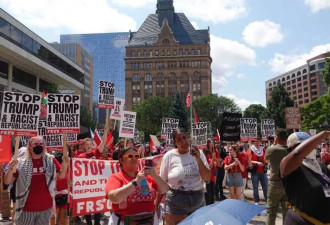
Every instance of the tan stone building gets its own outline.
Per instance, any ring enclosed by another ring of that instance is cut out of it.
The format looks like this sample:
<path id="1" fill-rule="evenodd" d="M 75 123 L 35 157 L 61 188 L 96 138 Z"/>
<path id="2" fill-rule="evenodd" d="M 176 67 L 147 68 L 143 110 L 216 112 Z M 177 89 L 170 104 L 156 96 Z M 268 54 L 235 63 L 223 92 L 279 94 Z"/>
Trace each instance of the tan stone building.
<path id="1" fill-rule="evenodd" d="M 134 103 L 141 103 L 147 98 L 151 96 L 158 96 L 162 97 L 169 96 L 173 96 L 178 90 L 184 100 L 189 90 L 189 79 L 191 79 L 194 99 L 200 96 L 206 95 L 212 93 L 212 75 L 211 66 L 212 60 L 210 56 L 210 36 L 209 29 L 201 30 L 196 30 L 184 14 L 174 12 L 173 0 L 158 0 L 156 14 L 150 14 L 144 22 L 137 32 L 131 33 L 129 42 L 126 48 L 125 67 L 126 108 L 130 109 Z"/>

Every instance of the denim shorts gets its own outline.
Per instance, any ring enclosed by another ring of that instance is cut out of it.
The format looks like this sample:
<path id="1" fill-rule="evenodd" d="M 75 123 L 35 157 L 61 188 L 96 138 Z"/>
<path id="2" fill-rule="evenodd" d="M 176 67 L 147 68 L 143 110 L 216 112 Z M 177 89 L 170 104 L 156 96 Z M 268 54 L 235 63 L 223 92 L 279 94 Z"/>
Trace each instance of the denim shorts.
<path id="1" fill-rule="evenodd" d="M 171 189 L 169 189 L 166 194 L 165 201 L 165 212 L 170 214 L 177 215 L 188 215 L 192 213 L 199 208 L 205 206 L 205 199 L 203 190 L 197 191 L 182 191 Z"/>
<path id="2" fill-rule="evenodd" d="M 241 173 L 239 172 L 236 173 L 236 182 L 234 182 L 235 180 L 235 174 L 233 173 L 228 172 L 226 182 L 226 186 L 231 187 L 235 186 L 238 187 L 242 187 L 243 185 L 243 181 Z"/>

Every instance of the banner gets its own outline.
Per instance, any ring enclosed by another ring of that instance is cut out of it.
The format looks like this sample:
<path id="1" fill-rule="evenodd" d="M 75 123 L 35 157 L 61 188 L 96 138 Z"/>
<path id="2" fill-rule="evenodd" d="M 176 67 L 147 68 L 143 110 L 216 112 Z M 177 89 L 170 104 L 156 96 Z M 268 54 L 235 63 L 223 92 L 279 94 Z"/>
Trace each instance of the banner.
<path id="1" fill-rule="evenodd" d="M 173 130 L 179 127 L 179 119 L 169 118 L 163 118 L 162 121 L 162 125 L 161 138 L 166 140 L 166 146 L 169 147 L 174 147 L 174 145 L 172 135 Z"/>
<path id="2" fill-rule="evenodd" d="M 261 121 L 261 132 L 263 141 L 267 141 L 269 136 L 271 136 L 275 137 L 275 121 L 272 119 L 265 119 Z"/>
<path id="3" fill-rule="evenodd" d="M 110 119 L 118 120 L 122 120 L 123 119 L 123 115 L 125 100 L 123 99 L 118 98 L 114 98 L 115 103 L 114 110 L 111 110 Z"/>
<path id="4" fill-rule="evenodd" d="M 42 136 L 46 144 L 47 151 L 62 151 L 63 149 L 63 134 L 47 134 L 46 130 L 47 128 L 47 121 L 41 121 L 43 120 L 39 121 L 38 134 L 40 136 Z"/>
<path id="5" fill-rule="evenodd" d="M 111 202 L 105 198 L 105 188 L 106 182 L 109 176 L 120 171 L 119 161 L 115 160 L 112 161 L 106 160 L 84 159 L 80 158 L 72 158 L 72 171 L 73 175 L 72 190 L 72 195 L 73 199 L 72 203 L 73 208 L 72 210 L 73 216 L 79 216 L 97 213 L 107 212 L 111 210 Z M 141 159 L 140 158 L 138 166 L 138 170 L 140 170 L 144 167 L 144 163 L 146 159 L 152 159 L 155 170 L 159 175 L 159 171 L 162 158 L 162 155 L 155 156 Z"/>
<path id="6" fill-rule="evenodd" d="M 240 119 L 242 116 L 241 114 L 237 113 L 229 113 L 225 112 L 224 114 L 223 112 L 223 118 L 220 129 L 220 137 L 221 141 L 236 141 L 240 140 Z"/>
<path id="7" fill-rule="evenodd" d="M 36 136 L 37 134 L 38 124 L 40 113 L 41 96 L 39 95 L 5 91 L 3 95 L 3 99 L 1 112 L 0 135 L 31 136 Z"/>
<path id="8" fill-rule="evenodd" d="M 46 130 L 47 134 L 66 134 L 75 133 L 79 134 L 80 124 L 80 95 L 62 94 L 48 94 L 47 97 L 48 102 L 47 107 L 47 128 Z"/>
<path id="9" fill-rule="evenodd" d="M 11 136 L 8 136 L 0 135 L 0 163 L 7 163 L 11 161 L 12 144 L 11 143 Z"/>
<path id="10" fill-rule="evenodd" d="M 241 128 L 240 132 L 241 142 L 247 141 L 251 138 L 257 138 L 257 119 L 255 118 L 241 118 L 240 121 L 240 128 Z"/>
<path id="11" fill-rule="evenodd" d="M 114 98 L 115 94 L 115 83 L 106 81 L 99 81 L 99 91 L 98 102 L 98 106 L 99 108 L 114 109 L 115 102 Z"/>
<path id="12" fill-rule="evenodd" d="M 134 134 L 136 118 L 136 112 L 124 111 L 123 115 L 123 119 L 120 122 L 120 126 L 119 137 L 130 138 L 134 138 Z"/>
<path id="13" fill-rule="evenodd" d="M 202 149 L 206 147 L 207 145 L 207 132 L 208 122 L 200 122 L 198 123 L 192 123 L 192 135 L 191 140 L 192 138 L 192 144 L 198 146 L 198 148 Z"/>
<path id="14" fill-rule="evenodd" d="M 301 129 L 301 121 L 300 108 L 298 107 L 286 107 L 285 110 L 286 125 L 286 129 Z"/>

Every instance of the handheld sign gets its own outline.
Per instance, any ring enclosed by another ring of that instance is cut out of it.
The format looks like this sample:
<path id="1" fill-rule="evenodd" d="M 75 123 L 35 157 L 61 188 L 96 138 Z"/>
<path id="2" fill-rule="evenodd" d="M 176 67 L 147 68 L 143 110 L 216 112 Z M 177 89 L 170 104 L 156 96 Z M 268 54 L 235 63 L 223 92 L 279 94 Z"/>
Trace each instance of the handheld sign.
<path id="1" fill-rule="evenodd" d="M 5 91 L 3 95 L 2 109 L 1 112 L 0 135 L 30 136 L 36 136 L 37 134 L 38 124 L 40 112 L 41 96 L 39 95 L 22 93 L 12 92 Z"/>
<path id="2" fill-rule="evenodd" d="M 39 121 L 38 134 L 40 136 L 42 136 L 46 144 L 46 147 L 47 151 L 62 151 L 63 149 L 63 134 L 47 134 L 46 130 L 47 128 L 47 121 L 41 120 Z"/>
<path id="3" fill-rule="evenodd" d="M 206 147 L 207 145 L 207 132 L 208 122 L 201 122 L 197 123 L 192 123 L 192 144 L 198 146 L 198 148 L 202 149 Z"/>
<path id="4" fill-rule="evenodd" d="M 269 136 L 275 136 L 275 120 L 271 119 L 265 119 L 261 121 L 261 125 L 262 139 L 265 141 L 267 141 Z"/>
<path id="5" fill-rule="evenodd" d="M 124 108 L 125 100 L 123 99 L 118 98 L 114 98 L 115 104 L 114 110 L 111 110 L 110 119 L 117 120 L 122 120 Z"/>
<path id="6" fill-rule="evenodd" d="M 298 107 L 286 107 L 285 110 L 286 125 L 286 129 L 301 129 L 301 121 L 300 108 Z"/>
<path id="7" fill-rule="evenodd" d="M 119 137 L 130 138 L 134 138 L 134 134 L 136 117 L 136 112 L 134 112 L 124 111 L 123 118 L 123 120 L 121 120 L 120 127 Z"/>
<path id="8" fill-rule="evenodd" d="M 4 136 L 0 135 L 0 165 L 2 165 L 2 163 L 6 163 L 10 162 L 11 158 L 12 150 L 12 143 L 11 145 L 12 136 Z"/>
<path id="9" fill-rule="evenodd" d="M 169 118 L 163 118 L 162 121 L 162 125 L 161 138 L 166 140 L 166 146 L 171 147 L 175 146 L 174 145 L 172 138 L 172 131 L 177 128 L 178 128 L 179 124 L 179 119 Z"/>
<path id="10" fill-rule="evenodd" d="M 47 131 L 46 129 L 47 134 L 64 134 L 75 133 L 79 134 L 80 124 L 80 95 L 62 94 L 48 94 L 47 117 Z"/>
<path id="11" fill-rule="evenodd" d="M 241 136 L 241 140 L 242 142 L 247 141 L 251 138 L 257 138 L 257 119 L 255 118 L 241 118 L 240 121 L 240 126 L 241 130 L 240 134 Z"/>
<path id="12" fill-rule="evenodd" d="M 115 89 L 115 83 L 107 81 L 99 81 L 99 91 L 98 102 L 98 106 L 99 108 L 114 109 L 115 101 L 114 103 Z"/>

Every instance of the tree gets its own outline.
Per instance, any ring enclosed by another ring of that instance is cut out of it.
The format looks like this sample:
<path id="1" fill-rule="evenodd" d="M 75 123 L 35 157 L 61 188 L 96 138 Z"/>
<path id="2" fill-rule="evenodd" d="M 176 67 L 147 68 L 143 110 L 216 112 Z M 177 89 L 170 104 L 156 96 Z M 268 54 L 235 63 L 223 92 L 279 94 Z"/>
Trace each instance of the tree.
<path id="1" fill-rule="evenodd" d="M 289 94 L 279 82 L 273 89 L 270 95 L 270 98 L 267 103 L 267 106 L 264 119 L 265 118 L 274 119 L 275 121 L 276 126 L 280 128 L 286 128 L 285 113 L 285 107 L 293 107 L 294 105 L 294 101 L 290 98 Z"/>
<path id="2" fill-rule="evenodd" d="M 325 68 L 322 71 L 323 79 L 328 88 L 328 95 L 330 92 L 330 59 L 328 58 L 324 59 L 326 60 Z"/>
<path id="3" fill-rule="evenodd" d="M 43 89 L 46 93 L 59 93 L 58 86 L 58 84 L 54 83 L 49 83 L 49 84 L 44 86 Z"/>
<path id="4" fill-rule="evenodd" d="M 184 129 L 188 132 L 189 127 L 191 127 L 188 124 L 188 111 L 179 92 L 176 92 L 176 93 L 174 97 L 173 103 L 169 113 L 168 117 L 171 118 L 179 119 L 179 127 Z"/>
<path id="5" fill-rule="evenodd" d="M 241 113 L 241 109 L 239 107 L 234 101 L 234 100 L 224 96 L 219 96 L 216 94 L 210 94 L 206 96 L 202 96 L 197 99 L 193 101 L 193 105 L 195 108 L 198 115 L 200 121 L 204 122 L 208 121 L 211 123 L 214 135 L 216 133 L 216 129 L 221 127 L 220 126 L 222 121 L 222 116 L 224 112 Z"/>
<path id="6" fill-rule="evenodd" d="M 330 110 L 329 112 L 330 104 L 330 94 L 326 94 L 328 95 L 323 95 L 316 100 L 309 103 L 301 108 L 302 124 L 302 128 L 303 130 L 316 129 L 318 133 L 319 132 L 325 130 L 330 130 Z"/>
<path id="7" fill-rule="evenodd" d="M 161 131 L 162 118 L 167 116 L 171 107 L 172 102 L 171 97 L 162 98 L 154 96 L 156 97 L 150 97 L 145 100 L 142 104 L 134 104 L 131 110 L 137 113 L 136 128 L 140 131 L 144 132 L 145 141 L 149 141 L 149 134 L 159 135 Z"/>
<path id="8" fill-rule="evenodd" d="M 263 117 L 266 110 L 266 108 L 260 104 L 252 104 L 246 108 L 243 114 L 245 118 L 257 118 L 259 124 L 261 121 L 261 119 L 267 119 Z"/>
<path id="9" fill-rule="evenodd" d="M 92 128 L 94 130 L 96 126 L 96 122 L 93 118 L 91 114 L 85 106 L 81 106 L 80 109 L 80 125 L 85 126 L 87 128 Z"/>

